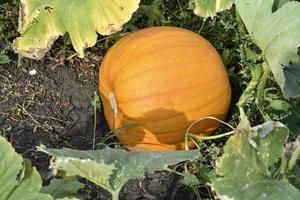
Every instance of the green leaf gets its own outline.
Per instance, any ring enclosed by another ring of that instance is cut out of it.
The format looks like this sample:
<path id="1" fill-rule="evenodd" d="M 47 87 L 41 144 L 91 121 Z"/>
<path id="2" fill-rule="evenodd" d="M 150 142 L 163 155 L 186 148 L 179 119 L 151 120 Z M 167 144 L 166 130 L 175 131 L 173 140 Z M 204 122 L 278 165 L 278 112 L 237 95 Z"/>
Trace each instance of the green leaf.
<path id="1" fill-rule="evenodd" d="M 66 198 L 71 199 L 75 196 L 77 195 L 77 191 L 85 185 L 82 184 L 75 180 L 67 180 L 53 179 L 50 184 L 50 185 L 47 186 L 42 188 L 41 192 L 49 194 L 57 200 L 57 199 L 61 199 Z M 75 197 L 74 199 L 76 199 Z"/>
<path id="2" fill-rule="evenodd" d="M 290 2 L 290 0 L 274 0 L 273 8 L 272 11 L 275 11 L 283 6 L 285 3 Z"/>
<path id="3" fill-rule="evenodd" d="M 297 188 L 298 188 L 299 191 L 300 189 L 300 166 L 295 166 L 293 170 L 290 173 L 288 177 L 288 178 L 291 183 L 292 184 Z"/>
<path id="4" fill-rule="evenodd" d="M 299 78 L 289 79 L 284 71 L 291 71 L 296 72 L 295 76 L 299 76 L 299 69 L 293 68 L 288 64 L 291 62 L 297 63 L 299 58 L 297 54 L 298 48 L 300 44 L 300 3 L 295 1 L 286 2 L 278 9 L 274 13 L 272 11 L 274 0 L 236 0 L 236 7 L 249 33 L 262 52 L 276 80 L 285 96 L 290 97 L 296 97 L 300 95 L 300 87 L 295 87 L 295 85 L 299 85 Z"/>
<path id="5" fill-rule="evenodd" d="M 295 136 L 300 135 L 300 105 L 296 105 L 291 108 L 291 114 L 285 119 L 283 121 L 288 127 Z"/>
<path id="6" fill-rule="evenodd" d="M 113 171 L 116 169 L 113 163 L 107 164 L 103 163 L 103 160 L 97 159 L 94 155 L 94 151 L 86 152 L 82 152 L 69 149 L 58 150 L 52 149 L 45 149 L 42 147 L 38 149 L 53 156 L 53 158 L 50 164 L 50 168 L 54 170 L 54 174 L 62 174 L 66 177 L 71 177 L 80 176 L 89 180 L 109 191 L 111 191 L 114 189 L 110 183 L 110 179 L 113 174 Z"/>
<path id="7" fill-rule="evenodd" d="M 226 179 L 216 183 L 216 187 L 218 187 L 218 192 L 225 195 L 218 195 L 221 200 L 226 199 L 241 200 L 298 200 L 300 194 L 298 190 L 292 186 L 289 182 L 285 181 L 271 180 L 258 180 L 250 183 L 246 181 L 241 180 L 237 181 L 234 179 Z"/>
<path id="8" fill-rule="evenodd" d="M 7 55 L 3 54 L 2 55 L 0 51 L 0 64 L 6 64 L 10 62 L 11 61 Z"/>
<path id="9" fill-rule="evenodd" d="M 110 193 L 118 193 L 126 182 L 130 179 L 144 177 L 145 172 L 152 172 L 165 169 L 169 166 L 188 159 L 195 159 L 198 155 L 198 150 L 190 151 L 181 151 L 159 152 L 129 152 L 119 149 L 112 149 L 108 148 L 100 150 L 90 151 L 82 151 L 69 149 L 65 148 L 61 149 L 48 149 L 42 146 L 38 149 L 53 156 L 50 167 L 57 172 L 63 171 L 67 176 L 74 176 L 78 175 L 84 177 L 108 190 Z"/>
<path id="10" fill-rule="evenodd" d="M 285 84 L 283 89 L 290 92 L 289 93 L 297 92 L 298 96 L 300 93 L 300 63 L 289 63 L 289 65 L 288 66 L 284 66 L 283 69 L 284 76 L 286 79 L 286 84 Z M 300 19 L 299 22 L 300 24 Z M 299 35 L 300 37 L 300 34 Z"/>
<path id="11" fill-rule="evenodd" d="M 35 168 L 31 167 L 31 165 L 28 161 L 24 161 L 24 166 L 23 161 L 21 156 L 16 153 L 12 147 L 9 142 L 8 142 L 2 137 L 0 137 L 0 186 L 1 184 L 0 191 L 0 199 L 3 200 L 52 200 L 53 198 L 47 194 L 43 194 L 39 192 L 42 186 L 42 182 L 39 174 Z"/>
<path id="12" fill-rule="evenodd" d="M 211 18 L 215 16 L 217 12 L 222 12 L 220 11 L 226 10 L 231 8 L 233 3 L 234 3 L 234 0 L 191 0 L 195 7 L 194 9 L 194 13 L 199 16 L 206 18 L 211 17 Z"/>
<path id="13" fill-rule="evenodd" d="M 74 48 L 82 58 L 84 55 L 84 49 L 93 46 L 96 42 L 97 36 L 97 32 L 102 35 L 108 35 L 113 33 L 119 31 L 124 23 L 130 20 L 132 13 L 137 10 L 140 0 L 128 0 L 124 1 L 108 0 L 74 0 L 70 1 L 60 0 L 21 0 L 21 7 L 19 25 L 19 29 L 21 36 L 14 41 L 14 47 L 17 52 L 26 57 L 37 59 L 41 59 L 50 48 L 56 39 L 68 32 Z"/>
<path id="14" fill-rule="evenodd" d="M 284 145 L 287 139 L 289 130 L 285 126 L 278 122 L 267 122 L 263 124 L 255 127 L 250 130 L 237 133 L 229 138 L 229 139 L 224 147 L 224 153 L 221 158 L 216 170 L 217 178 L 212 180 L 212 187 L 217 193 L 220 199 L 248 200 L 267 199 L 281 200 L 282 199 L 297 200 L 300 196 L 300 192 L 285 179 L 279 180 L 275 179 L 272 173 L 276 163 L 284 156 Z"/>
<path id="15" fill-rule="evenodd" d="M 183 175 L 184 177 L 182 181 L 181 182 L 186 185 L 188 185 L 192 187 L 195 186 L 200 185 L 200 182 L 198 178 L 193 174 L 189 172 L 184 172 Z"/>
<path id="16" fill-rule="evenodd" d="M 288 102 L 281 100 L 272 100 L 270 104 L 271 108 L 275 110 L 282 111 L 288 111 L 291 107 L 291 106 Z"/>

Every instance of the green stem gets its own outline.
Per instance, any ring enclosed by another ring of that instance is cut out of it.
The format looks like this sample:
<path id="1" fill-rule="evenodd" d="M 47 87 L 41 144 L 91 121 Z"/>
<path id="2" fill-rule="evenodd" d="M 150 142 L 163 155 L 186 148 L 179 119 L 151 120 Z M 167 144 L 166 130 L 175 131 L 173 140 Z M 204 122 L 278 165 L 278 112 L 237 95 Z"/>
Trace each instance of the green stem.
<path id="1" fill-rule="evenodd" d="M 245 32 L 245 27 L 239 13 L 238 13 L 237 9 L 235 9 L 236 19 L 238 27 L 238 31 L 244 35 L 245 35 L 246 31 Z"/>
<path id="2" fill-rule="evenodd" d="M 197 140 L 204 140 L 206 139 L 201 139 L 202 138 L 207 138 L 212 137 L 211 139 L 215 139 L 217 138 L 213 138 L 217 136 L 201 136 L 190 133 L 190 131 L 194 125 L 206 119 L 206 120 L 208 119 L 217 121 L 229 127 L 233 130 L 235 129 L 234 127 L 227 123 L 215 117 L 209 116 L 205 116 L 207 117 L 202 117 L 193 122 L 188 128 L 186 132 L 184 140 L 185 144 L 185 150 L 189 150 L 188 143 L 189 135 L 192 139 L 193 138 Z M 192 135 L 196 136 L 197 137 L 192 137 Z M 223 135 L 222 133 L 221 135 Z M 219 134 L 218 136 L 220 136 Z M 197 138 L 201 138 L 199 139 Z M 209 140 L 208 138 L 207 140 Z"/>
<path id="3" fill-rule="evenodd" d="M 252 93 L 256 88 L 257 84 L 259 84 L 259 81 L 262 75 L 262 67 L 259 65 L 254 65 L 251 69 L 251 74 L 252 78 L 250 82 L 241 96 L 237 104 L 239 106 L 237 107 L 242 107 L 246 104 L 247 100 L 252 94 Z"/>
<path id="4" fill-rule="evenodd" d="M 198 29 L 198 34 L 200 34 L 205 24 L 206 20 L 207 19 L 203 19 L 203 21 L 199 30 Z"/>
<path id="5" fill-rule="evenodd" d="M 283 177 L 285 177 L 287 166 L 288 164 L 287 160 L 286 155 L 283 155 L 281 159 L 280 171 L 280 175 Z"/>
<path id="6" fill-rule="evenodd" d="M 257 88 L 257 99 L 259 103 L 261 102 L 264 97 L 264 90 L 266 86 L 267 81 L 270 73 L 270 70 L 268 65 L 265 61 L 262 65 L 263 70 L 263 74 Z"/>
<path id="7" fill-rule="evenodd" d="M 96 111 L 97 113 L 97 108 L 95 104 L 94 106 L 94 110 L 93 108 L 94 112 L 94 116 L 93 131 L 93 145 L 92 143 L 93 150 L 95 150 L 95 146 L 96 134 L 96 127 L 97 123 L 96 125 L 97 119 L 97 115 Z"/>
<path id="8" fill-rule="evenodd" d="M 298 144 L 295 150 L 292 154 L 291 159 L 289 161 L 288 166 L 288 170 L 292 170 L 296 162 L 300 155 L 300 144 Z"/>
<path id="9" fill-rule="evenodd" d="M 235 132 L 233 131 L 231 131 L 229 132 L 217 135 L 210 136 L 206 136 L 196 135 L 192 133 L 187 133 L 185 136 L 185 150 L 189 150 L 188 145 L 188 139 L 191 138 L 192 138 L 198 141 L 206 140 L 210 140 L 217 139 L 231 135 Z"/>
<path id="10" fill-rule="evenodd" d="M 268 65 L 265 61 L 262 65 L 263 70 L 263 74 L 257 88 L 256 103 L 259 110 L 265 121 L 271 120 L 271 118 L 267 115 L 264 114 L 263 110 L 263 102 L 265 89 L 270 72 L 270 70 Z"/>
<path id="11" fill-rule="evenodd" d="M 113 191 L 115 192 L 110 193 L 112 194 L 112 200 L 118 200 L 119 198 L 119 192 Z"/>
<path id="12" fill-rule="evenodd" d="M 19 53 L 18 57 L 17 68 L 18 69 L 22 68 L 21 67 L 22 61 L 23 55 L 22 57 Z"/>
<path id="13" fill-rule="evenodd" d="M 202 140 L 210 140 L 217 139 L 227 136 L 232 135 L 234 132 L 235 131 L 231 131 L 229 132 L 217 135 L 209 136 L 201 136 L 190 133 L 187 134 L 188 136 L 201 141 Z"/>

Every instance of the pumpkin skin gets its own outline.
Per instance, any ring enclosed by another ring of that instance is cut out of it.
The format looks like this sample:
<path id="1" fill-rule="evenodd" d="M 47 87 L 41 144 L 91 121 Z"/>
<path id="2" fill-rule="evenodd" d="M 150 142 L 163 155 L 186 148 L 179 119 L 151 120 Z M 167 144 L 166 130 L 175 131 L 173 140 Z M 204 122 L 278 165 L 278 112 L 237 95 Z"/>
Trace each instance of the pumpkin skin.
<path id="1" fill-rule="evenodd" d="M 138 151 L 149 150 L 156 151 L 184 149 L 184 137 L 187 129 L 192 122 L 204 116 L 213 116 L 223 120 L 229 108 L 231 96 L 231 90 L 226 70 L 219 55 L 212 45 L 205 39 L 197 34 L 185 29 L 172 27 L 152 27 L 137 31 L 126 36 L 117 42 L 106 54 L 100 67 L 99 86 L 105 116 L 111 130 L 116 133 L 119 141 L 131 151 Z M 191 131 L 195 134 L 202 135 L 211 134 L 220 124 L 215 120 L 204 120 L 193 127 Z M 189 147 L 193 149 L 194 143 L 189 141 Z"/>

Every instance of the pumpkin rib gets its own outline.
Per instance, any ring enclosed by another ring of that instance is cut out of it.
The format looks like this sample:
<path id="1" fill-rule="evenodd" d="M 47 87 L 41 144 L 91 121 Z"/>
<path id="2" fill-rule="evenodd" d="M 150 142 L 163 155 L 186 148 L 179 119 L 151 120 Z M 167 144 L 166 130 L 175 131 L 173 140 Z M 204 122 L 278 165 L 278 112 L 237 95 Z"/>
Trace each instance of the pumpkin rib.
<path id="1" fill-rule="evenodd" d="M 199 86 L 197 85 L 193 87 L 191 87 L 191 86 L 183 88 L 177 88 L 169 91 L 161 92 L 163 93 L 154 94 L 150 95 L 137 98 L 122 100 L 117 100 L 117 102 L 118 104 L 127 103 L 131 101 L 139 101 L 154 97 L 168 94 L 173 93 L 174 93 L 174 90 L 176 90 L 176 92 L 185 91 L 191 89 L 198 88 Z M 213 84 L 213 82 L 209 81 L 205 83 L 199 83 L 202 84 Z M 116 99 L 118 99 L 118 95 L 116 94 L 115 93 Z M 219 79 L 217 79 L 219 80 L 215 82 L 221 81 L 223 80 Z"/>
<path id="2" fill-rule="evenodd" d="M 211 101 L 209 100 L 207 100 L 207 103 L 203 105 L 203 104 L 200 106 L 195 108 L 189 109 L 191 110 L 186 111 L 186 113 L 190 113 L 190 112 L 194 111 L 196 112 L 199 108 L 204 107 L 208 105 L 210 105 Z M 166 118 L 154 120 L 148 120 L 148 122 L 162 121 L 167 119 L 175 117 L 176 115 L 175 116 L 173 116 Z M 226 93 L 222 93 L 221 96 L 222 97 L 226 95 Z M 218 114 L 213 114 L 210 116 L 216 116 L 220 114 Z M 217 98 L 219 97 L 215 97 L 211 99 Z M 179 110 L 179 114 L 176 114 L 179 115 L 180 115 L 180 111 Z M 122 111 L 120 107 L 119 109 L 121 111 Z"/>
<path id="3" fill-rule="evenodd" d="M 162 68 L 163 66 L 164 68 L 164 70 L 170 69 L 171 71 L 173 67 L 173 65 L 171 65 L 165 66 L 165 64 L 161 64 L 158 66 L 152 67 L 152 68 L 137 72 L 134 74 L 132 74 L 126 75 L 126 77 L 122 79 L 118 77 L 115 78 L 113 84 L 114 82 L 114 86 L 118 85 L 119 84 L 126 83 L 127 81 L 134 80 L 134 78 L 138 78 L 137 79 L 144 74 L 151 70 L 157 70 Z M 199 82 L 193 84 L 207 84 L 214 83 L 211 81 L 222 81 L 226 76 L 225 72 L 224 74 L 219 73 L 219 74 L 214 75 L 214 77 L 209 80 L 205 80 L 205 82 L 202 81 L 204 80 L 199 79 Z M 198 63 L 196 61 L 188 64 Z M 176 83 L 179 81 L 177 80 L 173 81 Z M 183 69 L 184 67 L 184 65 L 186 64 L 182 64 Z M 169 82 L 168 84 L 170 85 L 173 84 Z M 187 74 L 189 76 L 194 74 Z M 201 74 L 198 75 L 201 76 Z M 200 71 L 199 73 L 201 73 Z M 219 80 L 220 79 L 222 80 Z"/>
<path id="4" fill-rule="evenodd" d="M 121 70 L 114 76 L 113 83 L 118 76 L 119 78 L 119 75 L 124 73 L 124 71 L 129 70 L 125 67 L 123 66 L 127 66 L 131 64 L 130 63 L 134 61 L 131 60 L 126 63 L 124 63 L 122 67 L 119 67 L 123 70 Z M 165 51 L 165 49 L 156 50 L 154 48 L 153 51 L 145 53 L 145 55 L 152 55 L 151 52 L 156 52 L 154 53 L 158 52 L 157 53 L 161 51 Z M 144 55 L 141 55 L 142 58 Z M 174 48 L 176 47 L 172 48 L 172 49 L 176 49 Z M 143 60 L 145 59 L 140 59 Z M 136 63 L 136 60 L 135 61 Z"/>
<path id="5" fill-rule="evenodd" d="M 179 118 L 177 117 L 181 115 L 179 114 L 175 115 L 174 115 L 166 118 L 154 120 L 143 120 L 143 123 L 141 124 L 144 124 L 148 122 L 153 122 L 151 123 L 157 122 L 159 121 L 163 123 L 163 121 L 173 119 L 171 118 L 175 119 L 173 118 Z M 126 122 L 124 121 L 129 122 L 134 122 L 132 123 L 127 123 L 127 125 L 134 124 L 135 120 L 134 119 L 130 119 L 126 118 L 126 120 L 123 116 L 122 121 Z M 210 115 L 206 115 L 209 116 L 222 116 L 222 114 L 212 114 Z M 193 109 L 189 111 L 193 112 L 191 111 L 195 110 L 196 113 L 196 109 Z M 197 120 L 197 119 L 193 120 L 192 120 L 190 124 L 194 121 Z M 158 132 L 156 133 L 160 133 L 162 132 Z M 183 130 L 182 128 L 181 130 Z"/>
<path id="6" fill-rule="evenodd" d="M 172 36 L 173 36 L 177 38 L 181 35 L 184 40 L 186 37 L 186 35 L 177 33 L 168 35 L 165 33 L 159 35 L 161 37 L 158 38 L 154 38 L 158 35 L 156 35 L 151 36 L 154 37 L 151 39 L 155 42 L 150 43 L 150 42 L 147 43 L 150 47 L 152 43 L 157 43 L 156 40 L 163 41 L 165 41 L 160 39 L 161 38 L 166 38 L 164 37 L 168 36 L 170 37 L 167 39 L 173 38 L 169 36 Z M 214 51 L 215 51 L 210 43 L 202 37 L 194 33 L 195 42 L 202 42 L 200 43 L 204 46 L 201 48 L 209 48 Z M 122 55 L 123 56 L 124 56 L 128 53 L 132 54 L 136 52 L 129 52 L 123 51 L 129 48 L 124 43 L 124 48 L 119 49 L 123 52 Z M 127 43 L 139 41 L 139 38 L 132 38 L 133 41 L 132 42 L 129 38 L 127 42 Z M 146 53 L 150 54 L 154 51 L 156 52 L 159 50 L 155 49 L 152 51 Z M 119 46 L 115 46 L 117 47 L 111 47 L 113 48 L 109 50 L 109 52 L 113 50 Z M 124 65 L 128 65 L 131 63 L 126 63 L 122 66 L 119 67 L 122 69 Z M 122 40 L 125 38 L 123 38 L 118 42 L 122 43 L 126 42 Z M 173 43 L 175 43 L 176 42 L 172 42 L 172 46 L 171 48 L 176 48 Z M 116 60 L 115 60 L 110 64 L 115 64 Z M 139 54 L 139 57 L 143 57 L 142 55 Z M 138 52 L 140 52 L 139 48 L 137 51 Z M 199 40 L 199 37 L 201 37 L 201 40 Z M 165 50 L 163 49 L 158 49 L 161 50 Z M 135 34 L 134 32 L 133 34 Z M 171 47 L 167 47 L 169 48 Z M 198 45 L 199 47 L 199 44 Z"/>
<path id="7" fill-rule="evenodd" d="M 169 130 L 171 131 L 168 131 L 154 132 L 158 135 L 162 135 L 172 133 L 175 131 L 173 130 Z M 184 130 L 186 131 L 189 126 L 192 122 L 191 123 L 187 123 L 187 125 L 183 128 L 179 128 L 176 130 L 180 131 L 184 131 Z M 139 130 L 133 129 L 129 129 L 131 133 L 132 132 L 136 132 L 137 133 L 141 131 Z M 201 131 L 204 132 L 209 132 L 207 131 Z M 126 124 L 129 125 L 131 124 Z M 138 124 L 137 126 L 139 126 Z"/>

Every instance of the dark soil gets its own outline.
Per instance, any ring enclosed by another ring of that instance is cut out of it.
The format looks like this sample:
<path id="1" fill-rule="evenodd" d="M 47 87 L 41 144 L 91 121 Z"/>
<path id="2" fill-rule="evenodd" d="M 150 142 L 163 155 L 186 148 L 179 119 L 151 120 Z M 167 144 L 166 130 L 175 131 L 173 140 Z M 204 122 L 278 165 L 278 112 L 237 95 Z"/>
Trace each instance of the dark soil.
<path id="1" fill-rule="evenodd" d="M 98 92 L 98 66 L 101 61 L 106 49 L 102 47 L 104 49 L 96 49 L 98 56 L 93 55 L 89 55 L 84 59 L 80 59 L 76 57 L 58 56 L 48 56 L 41 61 L 35 61 L 27 59 L 23 59 L 18 68 L 16 55 L 11 55 L 16 58 L 10 64 L 0 66 L 0 133 L 6 137 L 23 157 L 29 159 L 39 171 L 43 179 L 45 185 L 48 183 L 49 169 L 49 157 L 45 154 L 36 151 L 36 146 L 43 144 L 48 147 L 57 148 L 65 147 L 83 150 L 92 149 L 94 130 L 94 111 L 92 103 L 94 92 Z M 152 174 L 147 174 L 145 179 L 141 180 L 131 180 L 125 185 L 121 194 L 120 199 L 133 200 L 177 199 L 184 200 L 196 199 L 195 195 L 191 189 L 180 184 L 180 177 L 165 171 Z M 91 183 L 87 182 L 84 192 L 89 199 L 98 200 L 103 200 L 110 199 L 110 194 Z M 100 143 L 109 130 L 102 112 L 99 109 L 96 113 L 97 117 L 95 134 L 96 136 L 96 143 Z M 37 70 L 37 75 L 30 75 L 30 70 Z"/>

